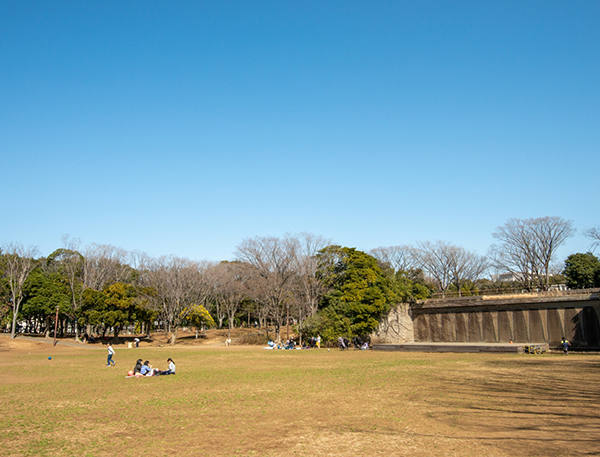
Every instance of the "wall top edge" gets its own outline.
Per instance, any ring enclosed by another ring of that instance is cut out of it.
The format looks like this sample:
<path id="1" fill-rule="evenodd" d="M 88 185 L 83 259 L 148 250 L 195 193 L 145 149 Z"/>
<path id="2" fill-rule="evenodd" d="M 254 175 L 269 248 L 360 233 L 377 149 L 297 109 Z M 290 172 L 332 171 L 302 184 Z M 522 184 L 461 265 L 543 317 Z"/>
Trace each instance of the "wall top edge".
<path id="1" fill-rule="evenodd" d="M 567 294 L 560 294 L 553 292 L 529 294 L 518 294 L 499 296 L 483 296 L 443 298 L 423 300 L 411 305 L 411 309 L 415 310 L 424 309 L 430 309 L 468 307 L 496 306 L 503 305 L 519 305 L 545 303 L 553 303 L 600 300 L 600 289 L 590 289 L 583 291 L 562 291 L 565 292 L 572 292 Z"/>

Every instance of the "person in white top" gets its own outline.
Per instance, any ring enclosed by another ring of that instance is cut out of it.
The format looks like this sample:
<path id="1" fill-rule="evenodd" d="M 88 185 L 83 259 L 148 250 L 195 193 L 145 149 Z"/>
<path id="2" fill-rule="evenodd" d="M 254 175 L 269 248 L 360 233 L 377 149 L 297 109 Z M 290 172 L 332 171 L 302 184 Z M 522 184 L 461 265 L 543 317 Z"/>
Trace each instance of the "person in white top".
<path id="1" fill-rule="evenodd" d="M 107 366 L 114 366 L 116 363 L 112 358 L 115 353 L 114 349 L 113 349 L 111 344 L 109 341 L 108 345 L 108 349 Z"/>
<path id="2" fill-rule="evenodd" d="M 173 359 L 169 358 L 167 359 L 168 365 L 168 370 L 162 371 L 157 374 L 162 375 L 168 375 L 175 374 L 176 372 L 176 367 L 174 362 Z"/>

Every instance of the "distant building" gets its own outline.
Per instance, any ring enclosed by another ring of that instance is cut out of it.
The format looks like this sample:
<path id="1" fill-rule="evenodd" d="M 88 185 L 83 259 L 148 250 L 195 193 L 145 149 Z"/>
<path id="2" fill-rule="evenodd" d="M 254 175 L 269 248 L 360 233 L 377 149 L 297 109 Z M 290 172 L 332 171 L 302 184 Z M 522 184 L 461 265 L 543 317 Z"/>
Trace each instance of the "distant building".
<path id="1" fill-rule="evenodd" d="M 494 282 L 500 282 L 507 283 L 518 282 L 520 283 L 525 282 L 525 276 L 521 273 L 516 273 L 507 272 L 491 275 L 491 280 Z M 566 290 L 569 288 L 564 284 L 554 284 L 549 286 L 549 290 Z M 538 275 L 531 274 L 531 278 Z M 549 275 L 551 279 L 555 275 Z"/>
<path id="2" fill-rule="evenodd" d="M 520 273 L 516 273 L 506 272 L 508 273 L 503 273 L 492 275 L 491 276 L 491 280 L 494 282 L 522 282 L 523 280 L 523 275 Z"/>

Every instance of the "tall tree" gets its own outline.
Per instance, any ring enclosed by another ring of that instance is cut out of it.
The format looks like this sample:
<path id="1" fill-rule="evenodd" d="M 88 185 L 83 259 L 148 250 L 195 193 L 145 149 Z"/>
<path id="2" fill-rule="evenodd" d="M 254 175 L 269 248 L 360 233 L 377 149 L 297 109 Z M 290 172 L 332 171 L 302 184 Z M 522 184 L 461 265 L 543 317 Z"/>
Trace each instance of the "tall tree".
<path id="1" fill-rule="evenodd" d="M 453 246 L 450 252 L 450 269 L 452 277 L 452 283 L 456 288 L 459 296 L 461 296 L 463 287 L 470 283 L 474 283 L 478 280 L 482 278 L 483 274 L 488 270 L 489 266 L 487 258 L 458 246 Z"/>
<path id="2" fill-rule="evenodd" d="M 247 295 L 245 284 L 247 280 L 247 265 L 240 262 L 230 262 L 224 261 L 207 269 L 205 274 L 210 288 L 210 294 L 212 299 L 218 306 L 217 315 L 222 326 L 222 319 L 226 317 L 228 321 L 228 332 L 229 338 L 234 325 L 235 316 L 238 311 L 243 300 Z"/>
<path id="3" fill-rule="evenodd" d="M 194 303 L 203 303 L 209 291 L 202 276 L 208 265 L 175 256 L 164 256 L 151 263 L 148 267 L 147 275 L 150 283 L 156 291 L 156 295 L 162 305 L 161 316 L 168 325 L 168 330 L 171 334 L 171 345 L 175 344 L 179 328 L 191 310 Z"/>
<path id="4" fill-rule="evenodd" d="M 42 264 L 33 269 L 24 285 L 23 293 L 24 299 L 21 306 L 23 317 L 32 317 L 40 320 L 44 322 L 46 337 L 50 337 L 51 325 L 51 321 L 58 309 L 62 315 L 67 315 L 71 313 L 70 298 L 70 291 L 61 274 L 54 271 L 48 271 Z"/>
<path id="5" fill-rule="evenodd" d="M 68 248 L 59 248 L 49 255 L 46 261 L 46 269 L 55 270 L 61 273 L 69 287 L 70 294 L 71 308 L 70 317 L 75 320 L 75 339 L 79 341 L 79 330 L 77 322 L 81 309 L 83 286 L 82 277 L 83 279 L 83 270 L 84 258 L 77 250 L 71 248 L 78 248 L 78 246 L 70 244 Z"/>
<path id="6" fill-rule="evenodd" d="M 298 239 L 286 234 L 283 238 L 271 237 L 257 237 L 243 240 L 237 247 L 235 251 L 236 259 L 249 265 L 250 271 L 248 282 L 248 291 L 252 294 L 254 299 L 262 303 L 275 325 L 276 336 L 277 340 L 281 340 L 280 330 L 285 318 L 288 313 L 290 304 L 293 299 L 294 281 L 297 275 L 296 267 L 299 244 Z"/>
<path id="7" fill-rule="evenodd" d="M 94 243 L 86 247 L 85 252 L 83 268 L 83 276 L 84 286 L 98 291 L 102 290 L 108 285 L 120 282 L 130 282 L 134 271 L 127 263 L 128 255 L 127 251 L 110 245 L 102 245 Z"/>
<path id="8" fill-rule="evenodd" d="M 511 218 L 491 235 L 500 242 L 490 248 L 489 258 L 498 271 L 507 271 L 521 278 L 528 289 L 539 288 L 543 290 L 548 290 L 550 284 L 551 264 L 559 247 L 576 232 L 571 221 L 558 217 L 544 217 L 540 218 L 521 219 Z"/>
<path id="9" fill-rule="evenodd" d="M 456 247 L 449 243 L 441 241 L 431 242 L 431 241 L 419 242 L 414 252 L 414 259 L 416 264 L 421 268 L 433 279 L 444 297 L 453 279 L 453 252 Z"/>
<path id="10" fill-rule="evenodd" d="M 35 258 L 38 254 L 37 247 L 25 247 L 19 243 L 12 243 L 7 245 L 3 249 L 3 266 L 4 273 L 8 280 L 10 290 L 13 314 L 11 332 L 11 338 L 14 339 L 16 335 L 16 324 L 18 317 L 20 306 L 23 299 L 23 288 L 29 274 L 35 266 Z"/>
<path id="11" fill-rule="evenodd" d="M 117 339 L 122 328 L 138 320 L 138 313 L 144 311 L 140 305 L 141 303 L 137 296 L 136 290 L 132 285 L 119 282 L 106 286 L 103 292 L 105 297 L 103 301 L 104 307 L 102 321 L 107 327 L 113 328 L 114 338 Z"/>
<path id="12" fill-rule="evenodd" d="M 308 233 L 301 233 L 298 238 L 299 240 L 298 251 L 296 259 L 297 263 L 297 288 L 295 289 L 297 293 L 295 302 L 296 306 L 296 316 L 298 319 L 298 327 L 300 330 L 300 336 L 302 339 L 302 331 L 303 321 L 317 313 L 319 302 L 328 289 L 325 283 L 318 278 L 317 274 L 319 266 L 317 256 L 320 251 L 331 244 L 331 240 L 315 235 Z"/>
<path id="13" fill-rule="evenodd" d="M 375 258 L 361 251 L 352 248 L 337 246 L 329 246 L 318 253 L 319 267 L 318 275 L 330 288 L 330 292 L 324 296 L 318 314 L 309 321 L 313 331 L 320 333 L 326 341 L 331 341 L 340 336 L 369 336 L 378 326 L 380 320 L 396 301 L 396 297 L 391 288 L 390 282 L 383 274 Z"/>

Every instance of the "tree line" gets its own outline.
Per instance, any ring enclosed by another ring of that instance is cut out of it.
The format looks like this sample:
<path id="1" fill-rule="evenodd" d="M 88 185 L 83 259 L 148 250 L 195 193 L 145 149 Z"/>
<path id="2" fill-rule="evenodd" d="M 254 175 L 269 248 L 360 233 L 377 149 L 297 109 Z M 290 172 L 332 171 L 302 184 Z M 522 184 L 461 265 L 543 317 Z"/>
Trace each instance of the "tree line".
<path id="1" fill-rule="evenodd" d="M 196 261 L 171 255 L 156 258 L 108 245 L 93 244 L 83 247 L 78 239 L 63 237 L 63 247 L 42 258 L 36 248 L 28 248 L 16 243 L 6 244 L 0 251 L 0 291 L 2 328 L 9 328 L 14 338 L 19 323 L 25 323 L 29 331 L 49 334 L 53 325 L 58 325 L 61 332 L 71 331 L 78 340 L 83 334 L 118 335 L 124 329 L 133 326 L 137 333 L 148 333 L 159 326 L 170 335 L 171 344 L 175 344 L 181 327 L 205 328 L 210 326 L 229 327 L 257 322 L 264 329 L 272 328 L 277 340 L 292 322 L 296 332 L 303 336 L 321 335 L 325 341 L 333 341 L 339 336 L 367 336 L 375 330 L 381 318 L 396 304 L 447 294 L 470 295 L 492 290 L 498 293 L 515 286 L 527 290 L 548 290 L 555 280 L 566 281 L 569 287 L 600 287 L 600 261 L 591 253 L 572 254 L 559 269 L 554 263 L 557 249 L 575 232 L 572 222 L 558 217 L 527 219 L 510 219 L 492 234 L 496 241 L 486 257 L 444 241 L 425 241 L 410 245 L 380 247 L 367 252 L 333 244 L 331 240 L 311 234 L 246 238 L 236 247 L 233 260 L 220 262 Z M 510 274 L 513 282 L 493 281 L 485 277 L 491 270 Z M 585 233 L 598 246 L 600 230 L 594 227 Z"/>

